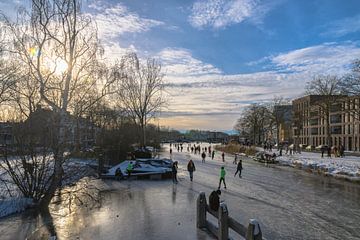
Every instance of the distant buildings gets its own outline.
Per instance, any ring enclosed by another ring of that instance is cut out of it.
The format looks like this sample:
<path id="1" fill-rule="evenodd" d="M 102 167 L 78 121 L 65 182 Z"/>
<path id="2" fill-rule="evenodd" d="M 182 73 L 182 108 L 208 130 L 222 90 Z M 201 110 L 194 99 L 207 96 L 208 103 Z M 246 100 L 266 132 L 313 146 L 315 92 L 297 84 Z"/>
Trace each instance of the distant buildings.
<path id="1" fill-rule="evenodd" d="M 17 135 L 14 132 L 17 127 L 25 126 L 31 126 L 35 132 L 45 131 L 50 130 L 45 134 L 55 134 L 50 131 L 55 128 L 57 124 L 55 113 L 51 110 L 42 108 L 38 108 L 35 112 L 32 113 L 26 121 L 18 123 L 6 122 L 0 123 L 0 145 L 11 145 L 16 144 L 15 136 Z M 71 148 L 76 147 L 80 150 L 94 146 L 96 142 L 96 139 L 99 128 L 86 119 L 82 118 L 78 118 L 68 114 L 65 122 L 66 128 L 65 134 L 66 140 L 66 145 Z"/>
<path id="2" fill-rule="evenodd" d="M 190 130 L 184 134 L 185 139 L 192 141 L 205 141 L 215 143 L 219 143 L 228 142 L 229 138 L 229 135 L 225 133 L 216 131 L 208 131 L 194 130 Z"/>
<path id="3" fill-rule="evenodd" d="M 336 96 L 331 96 L 331 100 L 328 96 L 310 95 L 296 99 L 292 102 L 293 112 L 293 119 L 292 123 L 293 133 L 293 140 L 300 144 L 312 145 L 313 146 L 325 145 L 336 146 L 343 145 L 347 151 L 360 151 L 360 127 L 359 116 L 360 96 L 353 96 L 351 97 L 342 95 Z"/>

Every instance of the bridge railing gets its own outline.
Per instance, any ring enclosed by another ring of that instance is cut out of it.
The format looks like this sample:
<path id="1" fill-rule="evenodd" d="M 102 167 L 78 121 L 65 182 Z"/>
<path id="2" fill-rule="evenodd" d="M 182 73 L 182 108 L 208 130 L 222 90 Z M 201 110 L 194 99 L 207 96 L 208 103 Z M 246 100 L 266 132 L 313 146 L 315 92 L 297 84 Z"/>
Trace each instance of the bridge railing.
<path id="1" fill-rule="evenodd" d="M 198 197 L 197 202 L 197 228 L 206 228 L 220 240 L 229 240 L 229 228 L 231 229 L 247 240 L 265 240 L 262 236 L 260 225 L 256 219 L 250 219 L 247 227 L 241 224 L 231 217 L 229 215 L 227 207 L 224 202 L 220 203 L 219 211 L 213 211 L 207 204 L 205 193 L 201 192 Z M 208 213 L 215 217 L 218 221 L 217 226 L 212 223 L 206 219 L 207 212 Z"/>

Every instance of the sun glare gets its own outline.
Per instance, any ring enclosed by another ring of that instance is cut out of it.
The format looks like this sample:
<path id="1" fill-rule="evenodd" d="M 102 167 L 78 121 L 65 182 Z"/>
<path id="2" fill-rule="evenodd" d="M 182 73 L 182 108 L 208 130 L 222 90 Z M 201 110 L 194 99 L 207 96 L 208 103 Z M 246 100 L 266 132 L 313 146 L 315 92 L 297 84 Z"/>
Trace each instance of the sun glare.
<path id="1" fill-rule="evenodd" d="M 59 58 L 55 60 L 51 59 L 50 58 L 47 62 L 48 67 L 50 71 L 54 71 L 54 73 L 58 75 L 62 75 L 67 70 L 68 66 L 65 60 Z"/>
<path id="2" fill-rule="evenodd" d="M 55 73 L 58 74 L 62 74 L 67 70 L 68 66 L 66 62 L 67 61 L 65 61 L 61 59 L 57 59 L 55 62 Z"/>

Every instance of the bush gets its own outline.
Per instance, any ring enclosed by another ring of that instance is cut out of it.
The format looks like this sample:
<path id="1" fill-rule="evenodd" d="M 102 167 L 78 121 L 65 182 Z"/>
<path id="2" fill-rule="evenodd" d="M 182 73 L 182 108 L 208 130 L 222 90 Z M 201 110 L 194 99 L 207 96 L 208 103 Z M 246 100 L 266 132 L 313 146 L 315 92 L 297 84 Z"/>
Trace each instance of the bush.
<path id="1" fill-rule="evenodd" d="M 230 143 L 232 144 L 222 145 L 217 145 L 215 148 L 216 150 L 221 151 L 228 153 L 234 154 L 237 153 L 243 153 L 247 155 L 255 155 L 257 151 L 256 150 L 254 146 L 249 147 L 238 144 Z"/>

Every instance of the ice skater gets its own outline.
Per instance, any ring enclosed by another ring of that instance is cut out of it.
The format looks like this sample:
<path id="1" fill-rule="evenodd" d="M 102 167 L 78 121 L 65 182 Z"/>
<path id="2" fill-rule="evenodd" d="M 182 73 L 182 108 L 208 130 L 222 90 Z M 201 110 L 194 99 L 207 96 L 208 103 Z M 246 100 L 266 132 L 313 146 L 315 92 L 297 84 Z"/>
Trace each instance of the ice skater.
<path id="1" fill-rule="evenodd" d="M 237 164 L 237 160 L 238 156 L 236 153 L 234 159 L 233 164 Z"/>
<path id="2" fill-rule="evenodd" d="M 220 190 L 221 184 L 222 181 L 224 184 L 224 188 L 226 189 L 225 177 L 226 173 L 224 166 L 222 166 L 220 172 L 220 177 L 218 189 Z"/>
<path id="3" fill-rule="evenodd" d="M 242 159 L 240 159 L 239 164 L 238 162 L 236 173 L 235 171 L 234 178 L 236 176 L 239 171 L 239 178 L 242 178 L 241 174 L 242 172 L 243 167 L 242 166 Z"/>
<path id="4" fill-rule="evenodd" d="M 191 182 L 192 180 L 193 182 L 193 172 L 197 170 L 196 169 L 193 161 L 191 159 L 188 163 L 187 168 L 189 172 Z"/>
<path id="5" fill-rule="evenodd" d="M 204 150 L 201 156 L 202 158 L 202 163 L 206 163 L 205 162 L 206 155 Z"/>
<path id="6" fill-rule="evenodd" d="M 175 161 L 172 166 L 172 171 L 173 183 L 177 183 L 176 184 L 178 183 L 177 176 L 178 163 L 179 162 Z"/>

